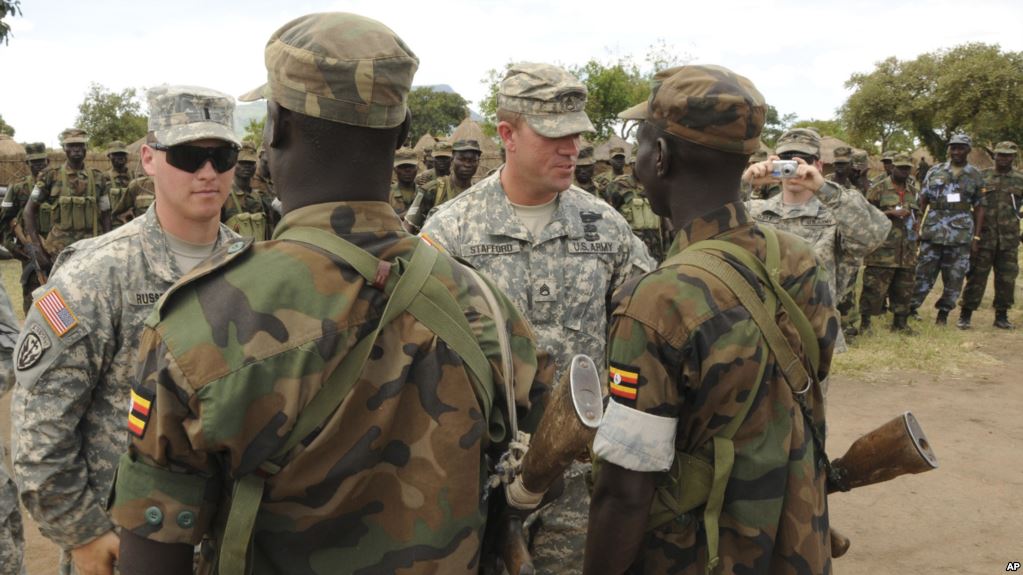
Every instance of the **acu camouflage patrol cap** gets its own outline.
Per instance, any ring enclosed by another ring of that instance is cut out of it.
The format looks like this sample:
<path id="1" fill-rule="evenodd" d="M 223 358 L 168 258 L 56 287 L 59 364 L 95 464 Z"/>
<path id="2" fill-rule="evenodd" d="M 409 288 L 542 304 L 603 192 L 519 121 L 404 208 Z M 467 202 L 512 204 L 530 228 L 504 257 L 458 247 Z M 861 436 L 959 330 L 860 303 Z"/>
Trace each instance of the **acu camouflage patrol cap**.
<path id="1" fill-rule="evenodd" d="M 1004 141 L 997 143 L 994 149 L 994 153 L 999 154 L 1007 154 L 1016 155 L 1018 152 L 1018 146 L 1014 142 L 1008 141 Z"/>
<path id="2" fill-rule="evenodd" d="M 60 133 L 60 141 L 61 145 L 77 143 L 86 144 L 88 140 L 88 133 L 84 130 L 76 128 L 69 128 Z"/>
<path id="3" fill-rule="evenodd" d="M 851 158 L 851 165 L 854 169 L 858 169 L 860 170 L 868 168 L 868 163 L 869 157 L 866 151 L 857 150 L 852 153 Z"/>
<path id="4" fill-rule="evenodd" d="M 395 153 L 393 166 L 396 167 L 403 165 L 418 165 L 417 155 L 414 149 L 407 147 L 402 147 Z"/>
<path id="5" fill-rule="evenodd" d="M 893 150 L 891 157 L 892 162 L 894 167 L 913 167 L 912 159 L 909 154 L 902 152 L 894 152 Z"/>
<path id="6" fill-rule="evenodd" d="M 354 14 L 337 12 L 311 14 L 294 19 L 273 33 L 265 47 L 265 60 L 268 76 L 266 84 L 241 96 L 242 102 L 268 98 L 288 109 L 301 114 L 343 124 L 372 128 L 394 128 L 406 120 L 407 98 L 419 60 L 407 45 L 391 30 L 378 21 Z"/>
<path id="7" fill-rule="evenodd" d="M 787 152 L 796 152 L 820 157 L 820 134 L 815 130 L 807 128 L 796 128 L 786 132 L 778 139 L 776 147 L 776 153 L 781 154 Z"/>
<path id="8" fill-rule="evenodd" d="M 48 157 L 45 144 L 41 142 L 37 142 L 35 143 L 30 143 L 25 145 L 26 157 L 26 161 L 30 161 L 43 159 L 47 159 Z"/>
<path id="9" fill-rule="evenodd" d="M 241 147 L 238 158 L 238 161 L 256 162 L 258 159 L 258 155 L 256 147 L 252 144 L 248 142 L 244 142 Z"/>
<path id="10" fill-rule="evenodd" d="M 656 74 L 651 84 L 651 94 L 647 102 L 632 107 L 619 114 L 619 118 L 626 120 L 643 120 L 651 123 L 665 132 L 702 146 L 733 154 L 751 154 L 760 147 L 759 137 L 765 120 L 766 108 L 764 98 L 750 80 L 723 67 L 708 65 L 691 65 L 666 69 Z"/>
<path id="11" fill-rule="evenodd" d="M 482 154 L 482 151 L 479 142 L 474 139 L 461 139 L 455 141 L 452 145 L 452 152 L 467 151 L 474 151 Z"/>
<path id="12" fill-rule="evenodd" d="M 837 164 L 842 163 L 850 163 L 851 159 L 852 151 L 848 146 L 840 146 L 835 148 L 833 154 L 834 156 L 833 163 Z"/>
<path id="13" fill-rule="evenodd" d="M 449 142 L 441 140 L 443 141 L 437 141 L 434 146 L 432 151 L 432 155 L 434 158 L 439 157 L 452 157 L 453 153 L 452 144 Z"/>
<path id="14" fill-rule="evenodd" d="M 148 129 L 159 144 L 168 146 L 209 138 L 223 140 L 240 146 L 240 142 L 234 131 L 233 120 L 234 98 L 221 92 L 197 86 L 162 85 L 151 89 L 147 92 L 149 109 Z"/>
<path id="15" fill-rule="evenodd" d="M 498 109 L 522 114 L 529 126 L 540 135 L 552 139 L 595 130 L 586 113 L 587 89 L 579 80 L 562 68 L 550 64 L 523 62 L 510 66 L 500 86 L 498 94 Z"/>
<path id="16" fill-rule="evenodd" d="M 577 166 L 586 166 L 595 165 L 596 161 L 594 155 L 594 147 L 591 145 L 586 145 L 580 149 L 576 163 Z"/>
<path id="17" fill-rule="evenodd" d="M 108 157 L 114 154 L 128 154 L 125 143 L 121 141 L 114 141 L 109 144 L 108 149 L 106 154 Z"/>

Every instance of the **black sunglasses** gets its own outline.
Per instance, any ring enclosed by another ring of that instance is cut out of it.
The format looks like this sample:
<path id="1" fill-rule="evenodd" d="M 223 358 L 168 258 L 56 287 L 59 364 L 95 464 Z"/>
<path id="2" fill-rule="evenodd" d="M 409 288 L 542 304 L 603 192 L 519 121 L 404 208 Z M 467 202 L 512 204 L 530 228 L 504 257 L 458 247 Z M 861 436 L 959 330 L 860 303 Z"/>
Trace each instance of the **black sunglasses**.
<path id="1" fill-rule="evenodd" d="M 159 144 L 150 144 L 151 148 L 166 152 L 166 160 L 170 165 L 187 172 L 194 173 L 203 167 L 207 161 L 211 162 L 214 169 L 217 173 L 223 173 L 231 169 L 238 163 L 239 149 L 234 146 L 203 147 L 183 144 L 179 145 L 167 146 Z"/>
<path id="2" fill-rule="evenodd" d="M 783 160 L 793 160 L 797 158 L 801 158 L 808 164 L 812 164 L 818 160 L 817 156 L 810 155 L 799 153 L 786 152 L 779 154 L 779 158 Z"/>

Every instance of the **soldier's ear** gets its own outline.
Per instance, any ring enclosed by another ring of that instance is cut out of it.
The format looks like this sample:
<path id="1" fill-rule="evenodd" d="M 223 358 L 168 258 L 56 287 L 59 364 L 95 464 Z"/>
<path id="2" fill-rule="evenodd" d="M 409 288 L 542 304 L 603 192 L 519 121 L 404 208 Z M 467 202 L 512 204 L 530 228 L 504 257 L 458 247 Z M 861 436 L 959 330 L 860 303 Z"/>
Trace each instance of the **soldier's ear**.
<path id="1" fill-rule="evenodd" d="M 395 146 L 396 150 L 402 147 L 408 138 L 410 132 L 412 120 L 411 110 L 407 108 L 405 118 L 401 126 Z"/>
<path id="2" fill-rule="evenodd" d="M 268 133 L 267 145 L 274 148 L 281 148 L 286 141 L 285 133 L 290 124 L 289 112 L 271 100 L 267 100 L 267 121 L 266 129 Z"/>
<path id="3" fill-rule="evenodd" d="M 668 144 L 665 138 L 659 137 L 656 141 L 657 156 L 656 161 L 656 175 L 660 178 L 666 177 L 670 170 L 671 156 Z"/>

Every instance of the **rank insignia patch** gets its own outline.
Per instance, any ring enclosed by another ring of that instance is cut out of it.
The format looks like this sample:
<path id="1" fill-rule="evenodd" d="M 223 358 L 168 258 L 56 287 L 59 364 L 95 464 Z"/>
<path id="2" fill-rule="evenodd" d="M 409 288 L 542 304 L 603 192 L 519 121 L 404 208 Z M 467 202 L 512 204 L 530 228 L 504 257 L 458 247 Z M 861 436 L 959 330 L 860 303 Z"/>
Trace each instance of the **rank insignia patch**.
<path id="1" fill-rule="evenodd" d="M 128 429 L 134 436 L 140 439 L 143 438 L 150 415 L 152 398 L 143 396 L 146 392 L 143 390 L 137 390 L 133 388 L 131 391 L 131 402 L 128 417 Z"/>
<path id="2" fill-rule="evenodd" d="M 57 288 L 52 288 L 40 298 L 34 304 L 47 321 L 51 328 L 57 336 L 62 337 L 78 324 L 77 319 L 67 306 L 62 296 Z"/>
<path id="3" fill-rule="evenodd" d="M 634 403 L 638 395 L 638 388 L 639 370 L 633 367 L 611 362 L 609 369 L 609 390 L 610 394 L 626 402 Z"/>

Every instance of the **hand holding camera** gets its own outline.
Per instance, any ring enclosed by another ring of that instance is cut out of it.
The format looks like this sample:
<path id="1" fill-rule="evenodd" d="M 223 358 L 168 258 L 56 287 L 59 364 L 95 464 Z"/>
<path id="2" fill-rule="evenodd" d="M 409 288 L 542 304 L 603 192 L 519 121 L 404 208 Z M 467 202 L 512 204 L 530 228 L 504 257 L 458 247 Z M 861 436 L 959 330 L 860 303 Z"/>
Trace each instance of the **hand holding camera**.
<path id="1" fill-rule="evenodd" d="M 782 183 L 785 189 L 791 193 L 797 194 L 807 190 L 814 193 L 822 187 L 825 180 L 815 165 L 809 164 L 802 158 L 798 157 L 788 160 L 783 160 L 776 155 L 771 155 L 767 160 L 750 165 L 743 173 L 742 180 L 754 186 Z"/>

